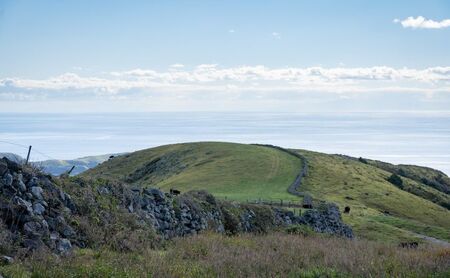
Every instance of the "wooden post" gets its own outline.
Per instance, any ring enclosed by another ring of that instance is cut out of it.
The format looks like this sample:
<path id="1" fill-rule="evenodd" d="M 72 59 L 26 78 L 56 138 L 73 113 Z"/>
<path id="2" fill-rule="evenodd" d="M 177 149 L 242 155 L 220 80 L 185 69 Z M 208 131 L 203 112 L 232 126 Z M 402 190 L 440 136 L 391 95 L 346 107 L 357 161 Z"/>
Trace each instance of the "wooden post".
<path id="1" fill-rule="evenodd" d="M 25 165 L 27 165 L 29 161 L 31 149 L 33 147 L 30 145 L 29 147 L 27 156 L 26 160 Z"/>
<path id="2" fill-rule="evenodd" d="M 280 199 L 280 204 L 281 208 L 283 205 L 283 201 L 284 200 Z"/>
<path id="3" fill-rule="evenodd" d="M 73 170 L 74 170 L 75 166 L 74 164 L 71 169 L 66 173 L 69 175 L 70 175 Z"/>

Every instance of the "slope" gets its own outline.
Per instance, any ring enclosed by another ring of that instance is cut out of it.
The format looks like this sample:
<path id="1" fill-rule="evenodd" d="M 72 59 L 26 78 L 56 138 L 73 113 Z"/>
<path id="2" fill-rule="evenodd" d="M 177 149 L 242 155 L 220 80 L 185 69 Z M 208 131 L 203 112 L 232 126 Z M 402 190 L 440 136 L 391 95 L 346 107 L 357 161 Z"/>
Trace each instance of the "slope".
<path id="1" fill-rule="evenodd" d="M 168 145 L 140 151 L 112 159 L 103 163 L 96 167 L 85 172 L 81 176 L 118 179 L 134 185 L 145 187 L 152 186 L 167 190 L 174 188 L 183 191 L 195 189 L 205 189 L 217 196 L 243 201 L 249 198 L 268 198 L 298 201 L 299 198 L 288 193 L 287 188 L 293 181 L 302 165 L 299 159 L 281 151 L 261 146 L 230 143 L 209 142 Z"/>
<path id="2" fill-rule="evenodd" d="M 310 193 L 314 198 L 336 202 L 342 207 L 350 206 L 351 210 L 349 214 L 344 214 L 344 220 L 353 226 L 357 234 L 362 235 L 367 238 L 390 240 L 404 240 L 410 238 L 416 234 L 420 234 L 450 241 L 450 211 L 430 201 L 398 188 L 387 181 L 391 173 L 372 165 L 340 155 L 331 155 L 302 150 L 296 150 L 307 158 L 309 167 L 308 175 L 304 181 L 302 189 Z M 417 181 L 404 177 L 402 177 L 405 187 L 420 187 Z"/>

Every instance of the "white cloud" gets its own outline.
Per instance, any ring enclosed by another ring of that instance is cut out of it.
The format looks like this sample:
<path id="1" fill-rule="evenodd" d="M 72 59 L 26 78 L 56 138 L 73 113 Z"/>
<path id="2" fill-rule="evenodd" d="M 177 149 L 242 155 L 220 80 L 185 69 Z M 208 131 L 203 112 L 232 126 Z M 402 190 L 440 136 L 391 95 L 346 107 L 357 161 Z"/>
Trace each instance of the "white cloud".
<path id="1" fill-rule="evenodd" d="M 176 68 L 177 69 L 184 68 L 184 65 L 183 64 L 175 63 L 177 64 L 173 64 L 169 67 L 172 68 Z"/>
<path id="2" fill-rule="evenodd" d="M 271 34 L 273 38 L 277 39 L 281 39 L 281 34 L 277 32 L 272 32 L 272 34 Z"/>
<path id="3" fill-rule="evenodd" d="M 95 76 L 83 76 L 73 73 L 67 73 L 44 79 L 5 78 L 0 80 L 0 99 L 30 100 L 46 98 L 55 99 L 80 98 L 121 99 L 158 98 L 164 95 L 170 95 L 177 98 L 203 98 L 207 97 L 220 99 L 225 94 L 232 95 L 236 98 L 240 97 L 259 96 L 264 93 L 268 98 L 273 97 L 279 98 L 283 95 L 302 93 L 310 94 L 317 93 L 346 94 L 383 93 L 396 92 L 416 94 L 420 93 L 431 95 L 435 92 L 442 93 L 450 93 L 450 67 L 432 67 L 423 69 L 395 68 L 385 66 L 352 68 L 342 67 L 329 68 L 321 67 L 313 67 L 299 68 L 295 67 L 277 68 L 271 68 L 261 65 L 223 68 L 216 64 L 201 64 L 189 71 L 180 65 L 174 65 L 166 71 L 158 71 L 147 69 L 136 69 L 125 71 L 117 71 Z"/>
<path id="4" fill-rule="evenodd" d="M 426 19 L 426 18 L 422 16 L 419 16 L 415 18 L 413 17 L 409 17 L 403 20 L 395 19 L 394 18 L 394 23 L 400 23 L 404 28 L 423 29 L 438 29 L 450 27 L 450 19 L 445 19 L 441 21 L 435 21 L 430 19 Z"/>
<path id="5" fill-rule="evenodd" d="M 229 29 L 228 32 L 231 33 L 235 33 L 235 30 L 233 29 Z"/>

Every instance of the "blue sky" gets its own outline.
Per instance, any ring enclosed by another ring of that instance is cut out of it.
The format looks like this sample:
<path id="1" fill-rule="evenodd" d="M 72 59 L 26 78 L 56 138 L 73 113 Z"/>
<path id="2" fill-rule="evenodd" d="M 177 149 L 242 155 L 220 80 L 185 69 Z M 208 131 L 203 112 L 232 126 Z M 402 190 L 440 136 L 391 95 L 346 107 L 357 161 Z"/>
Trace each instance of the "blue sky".
<path id="1" fill-rule="evenodd" d="M 57 110 L 80 112 L 117 110 L 125 111 L 182 110 L 294 110 L 298 108 L 316 111 L 327 110 L 416 110 L 449 111 L 450 102 L 450 1 L 97 1 L 48 1 L 0 0 L 0 106 L 3 111 L 18 112 L 22 111 Z"/>

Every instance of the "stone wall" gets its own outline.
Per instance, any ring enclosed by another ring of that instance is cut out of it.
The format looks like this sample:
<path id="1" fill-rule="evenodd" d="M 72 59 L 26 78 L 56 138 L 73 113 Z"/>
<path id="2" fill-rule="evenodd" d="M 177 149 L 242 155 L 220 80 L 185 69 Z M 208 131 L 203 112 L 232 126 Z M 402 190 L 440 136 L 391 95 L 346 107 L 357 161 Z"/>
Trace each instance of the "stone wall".
<path id="1" fill-rule="evenodd" d="M 69 186 L 60 186 L 64 181 L 41 173 L 34 169 L 20 165 L 4 158 L 0 160 L 0 222 L 0 228 L 8 232 L 15 245 L 26 250 L 33 250 L 45 247 L 56 253 L 67 253 L 74 245 L 82 248 L 94 244 L 87 239 L 87 233 L 81 225 L 72 226 L 84 217 L 98 219 L 89 223 L 89 225 L 101 225 L 94 223 L 111 222 L 113 211 L 118 211 L 127 218 L 138 219 L 139 223 L 151 228 L 164 239 L 195 234 L 207 230 L 220 233 L 233 234 L 244 232 L 263 233 L 275 228 L 298 224 L 308 225 L 316 231 L 353 238 L 351 228 L 342 223 L 339 210 L 334 204 L 326 205 L 316 210 L 311 210 L 300 216 L 296 216 L 290 211 L 260 205 L 242 204 L 218 200 L 205 191 L 192 191 L 176 196 L 166 193 L 154 188 L 133 188 L 126 184 L 67 178 L 70 182 Z M 102 204 L 103 200 L 108 200 L 108 205 Z M 94 212 L 100 212 L 93 216 Z M 67 194 L 68 189 L 71 195 Z"/>

